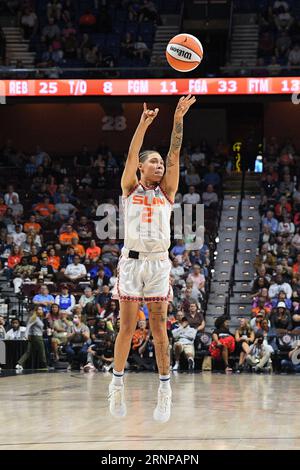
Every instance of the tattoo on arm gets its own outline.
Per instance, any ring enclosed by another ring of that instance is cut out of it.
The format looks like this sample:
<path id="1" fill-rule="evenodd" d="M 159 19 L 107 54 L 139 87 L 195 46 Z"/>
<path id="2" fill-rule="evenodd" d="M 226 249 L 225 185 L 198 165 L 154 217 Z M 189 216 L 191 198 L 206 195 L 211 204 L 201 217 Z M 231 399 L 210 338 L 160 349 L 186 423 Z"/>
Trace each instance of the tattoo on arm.
<path id="1" fill-rule="evenodd" d="M 183 134 L 183 123 L 181 122 L 176 122 L 172 132 L 171 138 L 171 142 L 169 152 L 168 154 L 166 163 L 167 167 L 175 166 L 174 165 L 178 162 L 174 159 L 173 155 L 179 152 L 182 144 Z"/>

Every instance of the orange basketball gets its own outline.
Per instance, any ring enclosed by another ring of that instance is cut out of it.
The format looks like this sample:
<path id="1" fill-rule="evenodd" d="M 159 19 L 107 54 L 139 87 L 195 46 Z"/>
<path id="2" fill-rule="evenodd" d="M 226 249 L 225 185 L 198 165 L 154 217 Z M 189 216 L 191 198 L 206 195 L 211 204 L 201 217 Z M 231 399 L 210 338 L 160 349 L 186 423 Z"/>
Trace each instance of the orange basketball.
<path id="1" fill-rule="evenodd" d="M 195 36 L 188 34 L 183 33 L 175 36 L 169 41 L 166 51 L 166 57 L 168 62 L 171 67 L 178 71 L 183 72 L 188 72 L 194 69 L 201 63 L 203 56 L 203 48 L 201 43 Z"/>

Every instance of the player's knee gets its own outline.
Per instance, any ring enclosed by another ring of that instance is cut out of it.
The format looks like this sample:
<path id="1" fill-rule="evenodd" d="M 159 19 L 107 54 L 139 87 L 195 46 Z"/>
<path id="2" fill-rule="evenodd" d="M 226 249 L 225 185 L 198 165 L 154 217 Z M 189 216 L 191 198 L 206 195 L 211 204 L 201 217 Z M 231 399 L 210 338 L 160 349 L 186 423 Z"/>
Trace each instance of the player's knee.
<path id="1" fill-rule="evenodd" d="M 127 325 L 126 323 L 122 325 L 120 329 L 120 334 L 124 336 L 124 337 L 131 338 L 133 335 L 135 330 L 135 326 L 134 328 L 128 323 Z"/>
<path id="2" fill-rule="evenodd" d="M 151 330 L 153 335 L 154 341 L 160 341 L 158 342 L 164 341 L 168 341 L 168 337 L 167 335 L 166 328 L 162 326 L 157 326 Z"/>

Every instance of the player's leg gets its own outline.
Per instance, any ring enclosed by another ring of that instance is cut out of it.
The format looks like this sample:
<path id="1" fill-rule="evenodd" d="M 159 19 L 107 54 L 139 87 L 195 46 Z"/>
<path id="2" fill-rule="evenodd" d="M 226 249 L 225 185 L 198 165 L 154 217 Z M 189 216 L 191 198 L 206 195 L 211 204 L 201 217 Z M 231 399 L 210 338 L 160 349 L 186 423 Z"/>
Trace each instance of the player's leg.
<path id="1" fill-rule="evenodd" d="M 171 401 L 172 395 L 170 383 L 170 356 L 169 341 L 167 333 L 167 316 L 168 302 L 148 302 L 150 328 L 154 339 L 155 353 L 159 374 L 160 384 L 158 392 L 158 404 L 154 411 L 154 419 L 163 422 L 169 421 L 171 409 Z"/>
<path id="2" fill-rule="evenodd" d="M 136 328 L 138 307 L 138 302 L 120 301 L 120 329 L 115 343 L 114 356 L 114 362 L 113 377 L 109 387 L 109 393 L 110 411 L 113 416 L 118 417 L 122 417 L 126 415 L 127 411 L 125 401 L 123 375 L 124 377 L 124 370 L 130 349 L 131 345 L 132 337 Z"/>
<path id="3" fill-rule="evenodd" d="M 116 339 L 114 353 L 114 370 L 119 373 L 123 372 L 129 353 L 131 345 L 132 338 L 134 333 L 136 329 L 137 321 L 137 317 L 139 302 L 120 301 L 120 329 Z"/>

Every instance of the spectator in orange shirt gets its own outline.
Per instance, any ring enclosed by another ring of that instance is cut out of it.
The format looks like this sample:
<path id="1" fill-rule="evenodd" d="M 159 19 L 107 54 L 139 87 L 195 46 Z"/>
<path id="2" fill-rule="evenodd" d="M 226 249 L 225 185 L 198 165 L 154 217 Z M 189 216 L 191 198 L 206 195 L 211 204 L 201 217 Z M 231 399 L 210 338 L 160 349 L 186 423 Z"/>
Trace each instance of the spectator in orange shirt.
<path id="1" fill-rule="evenodd" d="M 84 245 L 79 244 L 79 240 L 78 237 L 73 237 L 72 240 L 72 245 L 70 245 L 74 248 L 74 252 L 82 258 L 85 256 L 85 250 L 83 246 Z"/>
<path id="2" fill-rule="evenodd" d="M 55 249 L 53 248 L 51 248 L 48 253 L 48 265 L 52 266 L 53 269 L 56 273 L 59 269 L 60 265 L 60 258 L 56 253 Z"/>
<path id="3" fill-rule="evenodd" d="M 146 321 L 142 320 L 141 319 L 138 323 L 138 327 L 133 336 L 132 341 L 132 349 L 135 351 L 139 349 L 143 344 L 145 342 L 148 335 L 148 331 L 146 328 Z"/>
<path id="4" fill-rule="evenodd" d="M 78 235 L 76 231 L 74 230 L 73 229 L 71 225 L 67 225 L 66 230 L 59 235 L 59 242 L 64 246 L 68 245 L 72 245 L 72 239 L 74 238 L 78 238 Z"/>
<path id="5" fill-rule="evenodd" d="M 137 329 L 133 336 L 132 343 L 132 347 L 133 351 L 132 358 L 134 361 L 136 366 L 141 370 L 155 370 L 154 349 L 153 339 L 150 333 L 146 328 L 146 321 L 139 321 Z"/>
<path id="6" fill-rule="evenodd" d="M 11 255 L 8 258 L 8 267 L 13 269 L 16 265 L 20 263 L 22 256 L 22 252 L 20 247 L 15 245 L 13 248 Z"/>
<path id="7" fill-rule="evenodd" d="M 296 259 L 296 263 L 294 263 L 293 268 L 293 273 L 300 273 L 300 254 L 298 254 Z"/>
<path id="8" fill-rule="evenodd" d="M 144 311 L 143 312 L 142 307 L 141 304 L 137 313 L 137 322 L 142 321 L 146 321 L 146 317 Z"/>
<path id="9" fill-rule="evenodd" d="M 0 216 L 6 215 L 5 214 L 6 212 L 8 207 L 4 202 L 4 200 L 1 196 L 0 199 Z"/>
<path id="10" fill-rule="evenodd" d="M 96 263 L 99 259 L 101 255 L 101 248 L 96 245 L 96 241 L 95 240 L 91 240 L 90 245 L 91 246 L 87 248 L 86 253 L 86 259 L 85 261 L 89 263 Z"/>
<path id="11" fill-rule="evenodd" d="M 47 219 L 51 221 L 56 210 L 54 205 L 50 203 L 50 199 L 46 197 L 43 202 L 41 202 L 35 205 L 33 209 L 34 209 L 34 211 L 38 213 L 39 217 L 40 218 L 44 220 Z"/>
<path id="12" fill-rule="evenodd" d="M 41 225 L 36 221 L 36 217 L 35 215 L 31 215 L 29 219 L 29 222 L 26 222 L 24 225 L 24 232 L 29 232 L 30 230 L 34 230 L 35 233 L 40 233 L 41 229 Z"/>

